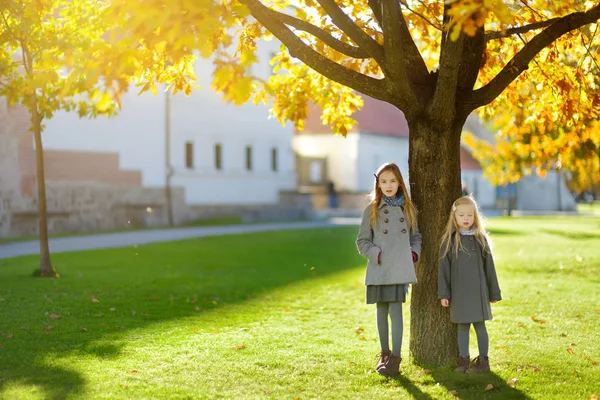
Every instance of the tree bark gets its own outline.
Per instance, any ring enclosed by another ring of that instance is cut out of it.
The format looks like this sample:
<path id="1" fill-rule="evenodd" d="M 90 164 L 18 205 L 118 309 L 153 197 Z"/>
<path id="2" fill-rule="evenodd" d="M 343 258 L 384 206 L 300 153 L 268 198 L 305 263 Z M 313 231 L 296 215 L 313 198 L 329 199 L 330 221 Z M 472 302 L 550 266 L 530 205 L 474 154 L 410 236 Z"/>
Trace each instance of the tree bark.
<path id="1" fill-rule="evenodd" d="M 451 126 L 442 130 L 438 122 L 422 115 L 414 119 L 408 119 L 410 132 L 409 145 L 409 165 L 411 196 L 418 211 L 418 219 L 423 241 L 422 253 L 416 266 L 417 282 L 413 288 L 411 304 L 410 352 L 414 361 L 419 364 L 447 365 L 456 360 L 458 353 L 456 326 L 450 322 L 448 309 L 442 307 L 437 295 L 438 279 L 438 267 L 440 236 L 446 224 L 452 203 L 460 196 L 460 135 L 464 121 L 457 121 Z"/>
<path id="2" fill-rule="evenodd" d="M 50 253 L 48 240 L 47 217 L 47 209 L 45 179 L 43 152 L 43 148 L 41 134 L 41 119 L 37 106 L 37 101 L 34 93 L 31 99 L 31 119 L 35 142 L 36 162 L 36 166 L 38 193 L 38 209 L 40 256 L 40 268 L 35 274 L 44 277 L 57 277 L 59 276 L 52 266 L 50 258 Z"/>

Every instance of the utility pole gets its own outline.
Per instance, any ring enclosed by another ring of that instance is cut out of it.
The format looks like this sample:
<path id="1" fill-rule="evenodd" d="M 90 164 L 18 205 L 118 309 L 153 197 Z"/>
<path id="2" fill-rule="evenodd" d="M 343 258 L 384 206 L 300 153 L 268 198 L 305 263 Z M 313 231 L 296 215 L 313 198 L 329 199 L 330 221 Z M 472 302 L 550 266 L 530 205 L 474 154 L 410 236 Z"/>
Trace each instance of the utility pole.
<path id="1" fill-rule="evenodd" d="M 172 170 L 170 152 L 170 141 L 171 134 L 170 113 L 171 104 L 170 97 L 170 90 L 167 86 L 165 93 L 165 185 L 166 203 L 169 227 L 174 225 L 172 201 L 171 184 Z"/>

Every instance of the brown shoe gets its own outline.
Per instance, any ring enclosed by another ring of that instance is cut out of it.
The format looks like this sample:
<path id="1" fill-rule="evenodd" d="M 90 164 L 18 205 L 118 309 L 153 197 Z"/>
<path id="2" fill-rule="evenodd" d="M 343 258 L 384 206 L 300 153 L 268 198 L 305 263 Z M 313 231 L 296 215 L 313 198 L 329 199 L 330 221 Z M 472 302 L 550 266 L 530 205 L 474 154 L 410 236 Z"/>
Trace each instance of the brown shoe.
<path id="1" fill-rule="evenodd" d="M 463 373 L 465 373 L 469 368 L 470 363 L 470 359 L 469 355 L 465 355 L 467 356 L 459 356 L 459 357 L 457 361 L 457 366 L 454 370 L 454 372 Z"/>
<path id="2" fill-rule="evenodd" d="M 381 368 L 384 368 L 387 363 L 389 359 L 389 358 L 392 354 L 390 350 L 382 350 L 380 354 L 379 355 L 379 361 L 376 368 L 377 372 L 379 372 Z"/>
<path id="3" fill-rule="evenodd" d="M 490 372 L 489 359 L 487 356 L 483 357 L 479 356 L 474 359 L 475 364 L 474 366 L 468 369 L 466 373 L 471 374 L 482 372 Z"/>
<path id="4" fill-rule="evenodd" d="M 377 371 L 382 375 L 387 376 L 391 376 L 390 377 L 399 375 L 399 366 L 401 362 L 401 357 L 391 354 L 388 359 L 387 363 L 380 369 Z"/>

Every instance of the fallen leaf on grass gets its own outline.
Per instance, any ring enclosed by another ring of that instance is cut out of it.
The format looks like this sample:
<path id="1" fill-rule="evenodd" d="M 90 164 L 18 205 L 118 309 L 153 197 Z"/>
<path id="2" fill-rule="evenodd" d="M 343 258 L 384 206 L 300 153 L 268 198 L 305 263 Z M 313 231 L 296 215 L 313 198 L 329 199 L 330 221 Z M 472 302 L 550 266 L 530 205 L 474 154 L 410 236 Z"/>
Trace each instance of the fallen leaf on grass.
<path id="1" fill-rule="evenodd" d="M 200 311 L 200 307 L 199 306 L 195 306 L 195 311 Z"/>
<path id="2" fill-rule="evenodd" d="M 47 331 L 52 330 L 54 327 L 50 325 L 46 326 L 44 329 Z"/>
<path id="3" fill-rule="evenodd" d="M 10 333 L 9 334 L 5 334 L 4 336 L 9 339 L 14 337 L 14 334 Z"/>
<path id="4" fill-rule="evenodd" d="M 573 352 L 572 347 L 571 349 L 570 347 L 566 349 L 567 352 L 572 355 L 573 353 L 574 355 L 574 350 Z"/>
<path id="5" fill-rule="evenodd" d="M 535 316 L 531 316 L 531 318 L 534 322 L 541 323 L 546 323 L 546 320 L 542 319 L 535 318 L 537 317 Z"/>
<path id="6" fill-rule="evenodd" d="M 283 310 L 289 312 L 292 310 L 288 307 L 284 307 Z"/>
<path id="7" fill-rule="evenodd" d="M 6 301 L 5 300 L 4 298 L 0 298 L 0 302 L 2 301 Z"/>
<path id="8" fill-rule="evenodd" d="M 52 302 L 54 301 L 50 298 L 46 296 L 45 295 L 45 300 L 48 302 Z"/>
<path id="9" fill-rule="evenodd" d="M 425 374 L 431 374 L 432 370 L 424 369 L 423 372 Z"/>
<path id="10" fill-rule="evenodd" d="M 57 319 L 61 318 L 61 315 L 57 314 L 50 314 L 49 318 L 52 319 Z"/>
<path id="11" fill-rule="evenodd" d="M 358 327 L 354 329 L 354 331 L 356 334 L 360 334 L 365 330 L 362 327 Z"/>
<path id="12" fill-rule="evenodd" d="M 494 386 L 492 384 L 488 384 L 485 388 L 484 390 L 487 391 L 494 389 Z"/>
<path id="13" fill-rule="evenodd" d="M 505 348 L 507 346 L 503 345 L 497 345 L 496 348 L 497 349 Z"/>
<path id="14" fill-rule="evenodd" d="M 593 393 L 590 397 L 590 400 L 597 400 L 599 399 L 598 395 L 594 394 Z"/>
<path id="15" fill-rule="evenodd" d="M 458 394 L 459 393 L 455 390 L 451 390 L 450 392 L 449 390 L 449 394 L 454 395 L 452 396 L 457 396 Z"/>
<path id="16" fill-rule="evenodd" d="M 108 310 L 112 312 L 116 311 L 116 308 L 113 307 Z"/>
<path id="17" fill-rule="evenodd" d="M 245 344 L 240 344 L 242 345 L 238 345 L 231 348 L 234 350 L 239 350 L 244 349 L 246 348 Z"/>
<path id="18" fill-rule="evenodd" d="M 516 384 L 518 382 L 518 378 L 514 378 L 510 379 L 508 382 L 507 380 L 507 384 L 512 385 Z"/>
<path id="19" fill-rule="evenodd" d="M 534 372 L 540 372 L 540 368 L 539 367 L 535 367 L 534 370 Z"/>
<path id="20" fill-rule="evenodd" d="M 82 328 L 82 332 L 88 332 L 88 328 L 84 327 Z"/>
<path id="21" fill-rule="evenodd" d="M 134 369 L 127 372 L 130 374 L 135 374 L 139 373 L 139 371 Z"/>
<path id="22" fill-rule="evenodd" d="M 151 298 L 151 300 L 156 301 L 160 299 L 159 297 L 155 296 Z"/>
<path id="23" fill-rule="evenodd" d="M 90 296 L 92 302 L 95 303 L 99 303 L 99 300 L 93 295 Z"/>

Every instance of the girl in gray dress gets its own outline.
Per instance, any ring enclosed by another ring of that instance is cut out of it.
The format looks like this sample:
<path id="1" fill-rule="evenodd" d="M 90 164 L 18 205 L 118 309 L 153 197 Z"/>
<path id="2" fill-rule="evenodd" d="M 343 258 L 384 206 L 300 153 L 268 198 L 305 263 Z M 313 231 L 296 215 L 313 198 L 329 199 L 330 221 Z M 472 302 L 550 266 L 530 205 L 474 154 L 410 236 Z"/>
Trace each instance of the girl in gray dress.
<path id="1" fill-rule="evenodd" d="M 458 334 L 459 356 L 455 372 L 474 373 L 490 370 L 488 355 L 489 343 L 485 320 L 492 320 L 491 304 L 501 300 L 501 294 L 491 251 L 489 238 L 486 233 L 475 200 L 469 196 L 463 196 L 454 202 L 442 240 L 439 265 L 438 296 L 443 307 L 450 307 L 450 320 L 458 325 Z M 474 361 L 474 365 L 470 367 L 469 344 L 469 331 L 472 323 L 476 333 L 479 351 L 479 355 Z"/>
<path id="2" fill-rule="evenodd" d="M 381 375 L 394 376 L 399 374 L 400 356 L 403 328 L 402 304 L 405 300 L 408 284 L 416 282 L 414 264 L 419 257 L 421 246 L 421 236 L 417 227 L 416 212 L 408 193 L 400 171 L 396 164 L 386 163 L 377 170 L 370 204 L 365 208 L 356 242 L 359 253 L 368 259 L 365 281 L 367 304 L 376 304 L 377 325 L 381 349 L 377 370 Z M 392 322 L 392 351 L 389 346 L 389 336 L 388 315 Z"/>

